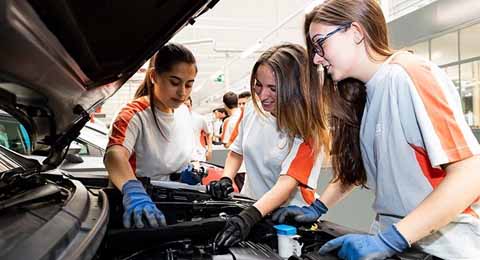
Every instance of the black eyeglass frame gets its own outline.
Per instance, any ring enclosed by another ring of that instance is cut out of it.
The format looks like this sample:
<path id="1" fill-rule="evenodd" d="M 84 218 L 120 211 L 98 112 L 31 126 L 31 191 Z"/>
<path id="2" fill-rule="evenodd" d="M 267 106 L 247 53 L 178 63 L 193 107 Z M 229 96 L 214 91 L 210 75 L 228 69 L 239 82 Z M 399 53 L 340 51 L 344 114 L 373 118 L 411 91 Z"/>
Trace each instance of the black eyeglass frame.
<path id="1" fill-rule="evenodd" d="M 312 37 L 311 41 L 314 52 L 320 56 L 320 57 L 324 57 L 324 50 L 322 45 L 323 45 L 325 41 L 336 33 L 342 30 L 348 29 L 351 25 L 351 22 L 347 24 L 338 26 L 338 27 L 324 36 L 321 34 L 317 34 Z"/>

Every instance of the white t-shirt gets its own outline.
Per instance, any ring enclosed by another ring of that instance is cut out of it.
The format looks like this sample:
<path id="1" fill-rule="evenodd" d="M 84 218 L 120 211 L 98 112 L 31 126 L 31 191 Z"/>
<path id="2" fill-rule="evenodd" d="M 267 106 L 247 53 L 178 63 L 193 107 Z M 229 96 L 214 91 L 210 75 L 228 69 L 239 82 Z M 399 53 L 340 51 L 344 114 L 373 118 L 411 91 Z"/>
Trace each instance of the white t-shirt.
<path id="1" fill-rule="evenodd" d="M 230 147 L 230 150 L 242 155 L 246 170 L 246 174 L 245 183 L 242 189 L 241 193 L 258 200 L 275 185 L 280 175 L 288 175 L 299 181 L 299 187 L 290 197 L 290 199 L 284 205 L 294 205 L 301 206 L 310 205 L 318 196 L 315 192 L 321 168 L 323 157 L 323 152 L 316 159 L 313 155 L 311 147 L 300 138 L 295 138 L 289 145 L 289 141 L 286 135 L 277 129 L 276 118 L 266 112 L 266 118 L 254 110 L 253 103 L 249 102 L 246 107 L 243 118 L 240 124 L 238 136 Z"/>
<path id="2" fill-rule="evenodd" d="M 201 142 L 201 138 L 203 138 L 202 134 L 202 130 L 206 135 L 210 135 L 210 130 L 207 123 L 206 119 L 201 115 L 193 111 L 192 110 L 191 114 L 193 126 L 194 142 L 194 148 L 192 156 L 192 160 L 205 161 L 206 161 L 206 155 L 207 147 L 203 146 Z"/>
<path id="3" fill-rule="evenodd" d="M 155 180 L 168 180 L 171 173 L 178 172 L 185 168 L 190 161 L 193 150 L 193 132 L 191 115 L 186 106 L 182 105 L 171 114 L 162 112 L 156 108 L 155 114 L 164 135 L 160 131 L 155 123 L 149 101 L 147 97 L 141 97 L 129 103 L 119 111 L 113 124 L 110 131 L 108 148 L 113 145 L 121 145 L 129 151 L 130 155 L 129 161 L 136 175 L 149 177 Z"/>
<path id="4" fill-rule="evenodd" d="M 229 120 L 223 130 L 225 133 L 222 142 L 227 143 L 228 143 L 231 137 L 233 131 L 239 119 L 240 121 L 242 114 L 242 113 L 240 108 L 237 108 L 234 112 L 229 118 Z"/>

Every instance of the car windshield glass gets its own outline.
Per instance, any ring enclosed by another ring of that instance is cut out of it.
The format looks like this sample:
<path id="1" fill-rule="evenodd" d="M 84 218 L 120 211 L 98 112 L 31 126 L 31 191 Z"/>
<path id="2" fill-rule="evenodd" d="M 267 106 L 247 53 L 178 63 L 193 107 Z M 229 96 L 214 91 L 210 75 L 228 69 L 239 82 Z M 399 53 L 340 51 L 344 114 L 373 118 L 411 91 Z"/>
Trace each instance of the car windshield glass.
<path id="1" fill-rule="evenodd" d="M 31 144 L 29 136 L 26 130 L 22 124 L 9 114 L 5 112 L 0 110 L 0 146 L 7 148 L 19 153 L 27 155 L 31 154 Z"/>

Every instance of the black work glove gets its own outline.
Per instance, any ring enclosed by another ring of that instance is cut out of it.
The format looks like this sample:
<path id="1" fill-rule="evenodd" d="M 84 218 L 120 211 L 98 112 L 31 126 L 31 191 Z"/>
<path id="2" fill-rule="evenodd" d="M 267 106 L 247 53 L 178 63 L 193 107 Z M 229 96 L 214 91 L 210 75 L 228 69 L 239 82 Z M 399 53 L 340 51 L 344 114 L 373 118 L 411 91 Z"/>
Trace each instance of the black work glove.
<path id="1" fill-rule="evenodd" d="M 223 230 L 216 235 L 215 242 L 216 246 L 221 247 L 228 247 L 234 245 L 243 240 L 247 237 L 250 232 L 251 228 L 258 222 L 262 219 L 261 213 L 254 206 L 250 206 L 239 214 L 234 216 L 228 220 Z"/>
<path id="2" fill-rule="evenodd" d="M 218 181 L 211 181 L 207 186 L 207 193 L 208 193 L 215 199 L 224 199 L 228 198 L 230 193 L 234 191 L 232 181 L 229 177 L 223 177 Z"/>

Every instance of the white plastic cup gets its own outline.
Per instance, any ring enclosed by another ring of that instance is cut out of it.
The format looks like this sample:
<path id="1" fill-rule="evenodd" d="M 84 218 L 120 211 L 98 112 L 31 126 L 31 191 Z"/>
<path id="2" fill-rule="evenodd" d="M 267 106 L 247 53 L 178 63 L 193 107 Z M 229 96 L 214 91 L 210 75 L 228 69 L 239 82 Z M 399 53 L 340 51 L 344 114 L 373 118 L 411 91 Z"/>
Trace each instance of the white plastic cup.
<path id="1" fill-rule="evenodd" d="M 277 225 L 273 227 L 277 230 L 278 246 L 278 253 L 281 258 L 288 259 L 291 255 L 301 256 L 301 249 L 303 245 L 298 242 L 297 240 L 300 236 L 296 234 L 296 228 L 289 225 L 285 225 Z"/>

